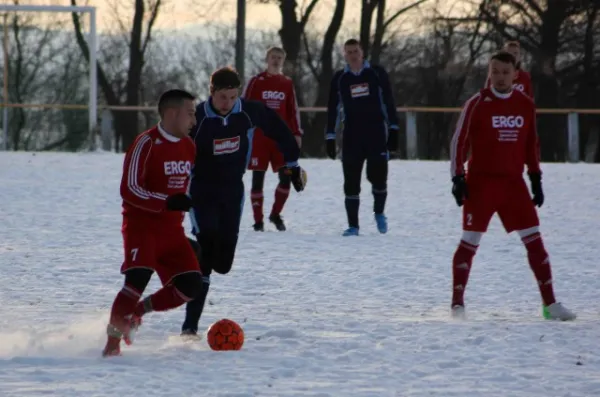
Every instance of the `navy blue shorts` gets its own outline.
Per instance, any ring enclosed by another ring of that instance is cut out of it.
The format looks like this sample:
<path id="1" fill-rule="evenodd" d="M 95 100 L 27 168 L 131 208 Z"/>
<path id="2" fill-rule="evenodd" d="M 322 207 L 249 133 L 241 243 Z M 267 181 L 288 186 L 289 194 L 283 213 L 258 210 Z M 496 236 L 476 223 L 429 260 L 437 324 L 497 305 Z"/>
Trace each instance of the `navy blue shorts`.
<path id="1" fill-rule="evenodd" d="M 342 138 L 342 153 L 341 157 L 343 162 L 348 161 L 362 163 L 366 160 L 385 161 L 389 160 L 389 155 L 387 147 L 387 130 L 384 126 L 375 128 L 371 127 L 371 129 L 359 130 L 354 129 L 350 130 L 346 129 Z"/>
<path id="2" fill-rule="evenodd" d="M 192 195 L 193 204 L 189 213 L 192 226 L 192 231 L 193 235 L 204 234 L 216 235 L 226 238 L 237 238 L 239 231 L 245 197 L 243 183 L 238 186 L 200 189 L 196 189 Z"/>

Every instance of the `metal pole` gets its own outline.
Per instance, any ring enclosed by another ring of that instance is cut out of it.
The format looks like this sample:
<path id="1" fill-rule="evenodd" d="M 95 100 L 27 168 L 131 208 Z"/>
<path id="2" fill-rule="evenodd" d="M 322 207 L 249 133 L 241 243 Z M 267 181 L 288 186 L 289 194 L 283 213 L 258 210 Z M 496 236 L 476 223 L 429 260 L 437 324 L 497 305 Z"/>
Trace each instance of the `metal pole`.
<path id="1" fill-rule="evenodd" d="M 94 7 L 90 12 L 90 25 L 89 42 L 88 44 L 90 53 L 89 70 L 89 107 L 88 111 L 89 121 L 90 150 L 95 150 L 96 146 L 96 140 L 97 110 L 97 55 L 96 46 L 97 48 L 96 40 L 97 36 L 96 17 L 96 11 Z"/>
<path id="2" fill-rule="evenodd" d="M 246 0 L 237 0 L 237 12 L 236 35 L 235 57 L 236 69 L 243 82 L 244 80 L 245 72 L 244 68 L 245 54 L 245 31 L 246 9 Z"/>
<path id="3" fill-rule="evenodd" d="M 580 161 L 580 145 L 579 122 L 579 114 L 574 112 L 568 113 L 568 161 L 576 163 Z"/>
<path id="4" fill-rule="evenodd" d="M 4 105 L 3 110 L 3 142 L 4 150 L 7 151 L 8 149 L 8 86 L 9 63 L 8 58 L 9 54 L 8 47 L 8 27 L 7 23 L 8 17 L 8 13 L 5 13 L 3 20 L 3 55 L 4 59 L 3 86 L 3 101 Z"/>

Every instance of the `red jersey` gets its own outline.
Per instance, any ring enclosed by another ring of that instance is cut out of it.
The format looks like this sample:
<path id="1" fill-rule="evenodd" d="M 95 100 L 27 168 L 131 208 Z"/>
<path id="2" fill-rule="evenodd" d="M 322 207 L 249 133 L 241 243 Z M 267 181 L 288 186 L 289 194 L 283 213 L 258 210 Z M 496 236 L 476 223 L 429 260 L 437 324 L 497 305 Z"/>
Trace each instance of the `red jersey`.
<path id="1" fill-rule="evenodd" d="M 521 69 L 517 69 L 517 74 L 513 82 L 513 89 L 519 90 L 519 91 L 523 92 L 533 99 L 534 97 L 532 82 L 530 73 Z M 489 75 L 485 84 L 485 88 L 490 88 L 491 82 Z"/>
<path id="2" fill-rule="evenodd" d="M 499 93 L 492 89 L 483 89 L 468 100 L 462 109 L 451 144 L 450 152 L 451 156 L 451 177 L 465 173 L 464 164 L 470 151 L 468 173 L 473 175 L 504 176 L 522 176 L 525 163 L 530 173 L 540 173 L 538 136 L 536 126 L 536 110 L 532 99 L 520 91 L 514 90 L 506 94 Z"/>
<path id="3" fill-rule="evenodd" d="M 188 186 L 190 173 L 195 159 L 195 145 L 189 137 L 178 138 L 168 134 L 158 125 L 139 135 L 125 155 L 120 191 L 123 201 L 123 229 L 129 223 L 140 223 L 146 226 L 155 226 L 159 227 L 181 225 L 184 217 L 184 213 L 177 211 L 166 211 L 166 197 L 178 193 L 186 193 Z"/>
<path id="4" fill-rule="evenodd" d="M 260 101 L 264 103 L 269 107 L 276 111 L 289 127 L 296 136 L 302 136 L 303 132 L 300 126 L 300 118 L 294 86 L 292 80 L 288 77 L 281 74 L 273 75 L 265 71 L 251 78 L 248 82 L 243 91 L 242 95 L 243 99 Z"/>

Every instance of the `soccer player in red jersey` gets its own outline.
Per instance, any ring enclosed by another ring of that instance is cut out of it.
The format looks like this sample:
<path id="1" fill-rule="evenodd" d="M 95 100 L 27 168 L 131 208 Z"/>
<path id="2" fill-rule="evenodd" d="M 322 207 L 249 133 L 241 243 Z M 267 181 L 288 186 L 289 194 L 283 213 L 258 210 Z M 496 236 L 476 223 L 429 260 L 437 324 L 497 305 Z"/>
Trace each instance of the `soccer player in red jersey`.
<path id="1" fill-rule="evenodd" d="M 521 54 L 520 45 L 518 41 L 509 41 L 504 45 L 503 50 L 512 54 L 516 61 L 516 73 L 515 77 L 513 81 L 513 88 L 525 93 L 531 98 L 534 99 L 534 95 L 531 77 L 530 73 L 522 69 L 521 58 Z M 491 84 L 490 76 L 489 75 L 486 81 L 485 88 L 489 88 Z"/>
<path id="2" fill-rule="evenodd" d="M 452 314 L 459 317 L 464 315 L 464 295 L 474 255 L 493 215 L 497 212 L 507 233 L 517 231 L 526 249 L 529 263 L 538 284 L 543 304 L 543 315 L 545 319 L 575 320 L 575 314 L 556 301 L 554 296 L 550 261 L 541 237 L 536 205 L 541 207 L 544 201 L 541 179 L 538 139 L 536 127 L 536 109 L 532 99 L 519 90 L 513 89 L 513 83 L 516 70 L 516 60 L 510 53 L 502 51 L 492 55 L 489 64 L 489 73 L 492 87 L 483 89 L 468 100 L 462 110 L 451 145 L 451 172 L 453 185 L 452 192 L 458 205 L 463 206 L 463 236 L 454 255 L 452 266 L 453 276 Z M 523 175 L 525 164 L 531 181 L 532 199 L 527 188 Z M 468 171 L 463 167 L 469 153 Z"/>
<path id="3" fill-rule="evenodd" d="M 110 319 L 107 329 L 107 342 L 102 356 L 120 355 L 120 343 L 122 339 L 130 345 L 133 333 L 141 323 L 141 316 L 152 311 L 166 311 L 177 307 L 193 299 L 202 286 L 202 276 L 196 255 L 188 241 L 183 228 L 184 212 L 189 210 L 192 201 L 187 194 L 190 172 L 195 159 L 195 145 L 188 135 L 196 122 L 194 96 L 183 90 L 169 90 L 162 94 L 159 100 L 158 109 L 161 120 L 156 126 L 138 136 L 125 155 L 120 191 L 123 201 L 123 212 L 122 232 L 124 243 L 124 260 L 120 272 L 125 275 L 124 285 L 117 295 L 112 306 Z M 141 297 L 154 271 L 160 278 L 163 288 L 140 301 Z"/>
<path id="4" fill-rule="evenodd" d="M 285 51 L 278 47 L 273 47 L 267 50 L 266 57 L 267 69 L 250 79 L 244 89 L 242 95 L 243 99 L 260 101 L 276 111 L 292 131 L 300 147 L 303 133 L 300 127 L 300 117 L 293 83 L 291 79 L 283 74 L 282 70 L 286 55 Z M 274 201 L 268 220 L 280 231 L 287 230 L 280 214 L 290 193 L 290 177 L 285 173 L 283 156 L 274 141 L 266 137 L 260 129 L 256 129 L 253 137 L 251 158 L 248 169 L 253 171 L 251 193 L 251 198 L 254 220 L 254 231 L 264 231 L 263 202 L 264 198 L 263 191 L 265 176 L 270 162 L 273 172 L 278 172 L 279 178 L 279 183 L 276 189 Z"/>

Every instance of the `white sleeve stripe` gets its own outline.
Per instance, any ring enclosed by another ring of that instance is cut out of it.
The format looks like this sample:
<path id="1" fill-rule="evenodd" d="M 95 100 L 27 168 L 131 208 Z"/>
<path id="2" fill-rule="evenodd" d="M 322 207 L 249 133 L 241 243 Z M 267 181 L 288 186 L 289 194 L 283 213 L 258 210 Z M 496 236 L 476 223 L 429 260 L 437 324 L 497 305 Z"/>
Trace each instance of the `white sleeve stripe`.
<path id="1" fill-rule="evenodd" d="M 128 189 L 137 196 L 144 199 L 149 199 L 148 195 L 141 191 L 137 187 L 137 176 L 139 160 L 139 156 L 142 149 L 145 143 L 148 142 L 148 136 L 144 136 L 139 139 L 134 148 L 131 158 L 128 171 Z"/>
<path id="2" fill-rule="evenodd" d="M 139 185 L 138 180 L 138 175 L 140 159 L 141 154 L 146 143 L 152 144 L 151 139 L 148 135 L 141 137 L 134 148 L 129 166 L 128 175 L 128 188 L 133 194 L 145 200 L 153 198 L 165 200 L 167 196 L 163 194 L 150 192 Z"/>
<path id="3" fill-rule="evenodd" d="M 466 142 L 469 132 L 470 124 L 474 109 L 480 99 L 480 94 L 478 93 L 469 99 L 465 104 L 462 111 L 456 126 L 455 132 L 451 142 L 450 152 L 451 158 L 451 175 L 452 177 L 456 176 L 457 166 L 457 162 L 462 162 L 462 159 L 457 159 L 457 155 L 459 138 L 461 134 L 465 120 L 466 114 L 469 113 L 469 119 L 467 122 L 467 127 L 466 134 L 467 134 L 464 138 L 464 142 Z M 473 104 L 473 100 L 477 100 L 477 103 Z"/>

